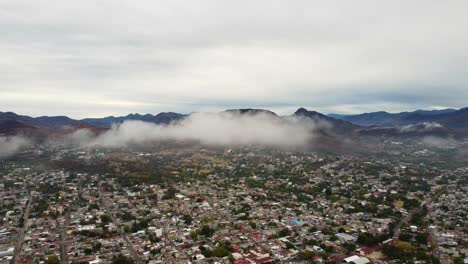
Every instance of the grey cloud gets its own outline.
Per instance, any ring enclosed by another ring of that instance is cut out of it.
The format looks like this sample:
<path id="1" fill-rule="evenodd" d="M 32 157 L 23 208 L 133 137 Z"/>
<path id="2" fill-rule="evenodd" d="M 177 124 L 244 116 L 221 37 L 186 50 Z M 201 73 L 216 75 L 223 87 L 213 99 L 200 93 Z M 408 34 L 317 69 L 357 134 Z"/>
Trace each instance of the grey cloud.
<path id="1" fill-rule="evenodd" d="M 420 141 L 424 144 L 430 147 L 445 148 L 449 148 L 456 147 L 457 145 L 457 141 L 453 139 L 449 138 L 449 139 L 432 136 L 427 136 L 429 137 L 425 137 Z"/>
<path id="2" fill-rule="evenodd" d="M 228 102 L 251 102 L 256 105 L 285 105 L 305 106 L 324 112 L 359 109 L 397 111 L 439 105 L 463 107 L 468 98 L 467 75 L 468 34 L 459 27 L 468 23 L 464 10 L 468 8 L 466 1 L 393 1 L 384 3 L 369 0 L 313 2 L 309 1 L 202 1 L 198 2 L 176 1 L 150 1 L 108 0 L 69 2 L 54 0 L 15 0 L 0 3 L 0 76 L 0 104 L 14 111 L 31 108 L 26 114 L 69 114 L 75 117 L 95 116 L 104 113 L 120 113 L 129 112 L 127 105 L 100 103 L 126 101 L 135 106 L 134 111 L 155 113 L 163 111 L 191 112 L 200 110 L 203 106 L 223 108 L 236 107 Z M 41 95 L 51 97 L 45 106 Z M 22 99 L 13 102 L 11 94 Z M 90 102 L 86 107 L 82 107 L 84 101 Z"/>
<path id="3" fill-rule="evenodd" d="M 317 128 L 328 125 L 309 122 L 304 122 L 293 117 L 282 119 L 267 114 L 243 115 L 228 113 L 196 113 L 183 120 L 169 125 L 159 125 L 138 121 L 127 121 L 121 124 L 113 126 L 110 130 L 97 136 L 86 130 L 80 130 L 70 135 L 69 142 L 86 146 L 117 147 L 126 146 L 130 144 L 143 144 L 154 141 L 171 140 L 180 141 L 194 141 L 209 145 L 247 145 L 251 144 L 268 146 L 287 147 L 304 147 L 314 139 L 314 133 Z"/>
<path id="4" fill-rule="evenodd" d="M 32 143 L 28 139 L 23 137 L 17 136 L 0 136 L 0 159 L 5 158 L 14 154 L 21 150 L 21 149 L 26 147 L 30 145 Z"/>
<path id="5" fill-rule="evenodd" d="M 421 123 L 412 124 L 404 126 L 403 126 L 399 128 L 400 132 L 406 133 L 411 132 L 423 132 L 432 131 L 433 129 L 442 128 L 444 127 L 440 124 L 435 122 L 423 122 Z"/>

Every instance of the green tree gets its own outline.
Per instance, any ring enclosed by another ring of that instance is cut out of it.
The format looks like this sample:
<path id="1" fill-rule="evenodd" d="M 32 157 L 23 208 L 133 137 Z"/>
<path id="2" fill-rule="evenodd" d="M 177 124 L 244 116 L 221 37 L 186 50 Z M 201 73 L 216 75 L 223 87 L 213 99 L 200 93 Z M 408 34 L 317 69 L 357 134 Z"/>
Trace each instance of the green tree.
<path id="1" fill-rule="evenodd" d="M 286 241 L 285 244 L 286 249 L 289 249 L 287 250 L 291 249 L 295 249 L 296 248 L 294 244 L 288 241 Z"/>
<path id="2" fill-rule="evenodd" d="M 212 237 L 215 232 L 215 230 L 207 225 L 203 225 L 202 228 L 201 228 L 199 233 L 204 236 L 207 237 Z"/>
<path id="3" fill-rule="evenodd" d="M 410 241 L 412 237 L 413 236 L 409 233 L 406 233 L 402 232 L 401 234 L 400 232 L 399 238 L 400 240 L 405 241 Z"/>
<path id="4" fill-rule="evenodd" d="M 357 243 L 362 244 L 366 246 L 372 246 L 378 243 L 379 241 L 379 239 L 373 235 L 369 233 L 360 233 L 358 236 Z"/>
<path id="5" fill-rule="evenodd" d="M 200 246 L 199 248 L 201 252 L 201 254 L 207 258 L 209 258 L 213 256 L 213 251 L 208 248 L 204 246 Z"/>
<path id="6" fill-rule="evenodd" d="M 427 243 L 427 239 L 429 234 L 427 233 L 420 233 L 415 236 L 416 241 L 421 244 L 425 244 Z"/>
<path id="7" fill-rule="evenodd" d="M 59 264 L 59 260 L 58 256 L 54 255 L 49 256 L 45 261 L 45 264 Z"/>
<path id="8" fill-rule="evenodd" d="M 279 231 L 278 230 L 277 237 L 285 237 L 290 235 L 291 233 L 291 231 L 287 228 L 286 227 L 284 228 Z"/>
<path id="9" fill-rule="evenodd" d="M 302 261 L 310 260 L 312 257 L 316 256 L 316 253 L 311 251 L 302 251 L 298 253 L 298 259 Z"/>
<path id="10" fill-rule="evenodd" d="M 354 243 L 349 243 L 347 242 L 343 244 L 343 247 L 348 251 L 346 252 L 350 253 L 355 251 L 357 247 Z"/>
<path id="11" fill-rule="evenodd" d="M 103 215 L 101 215 L 101 222 L 105 225 L 107 225 L 108 224 L 112 221 L 110 216 L 105 214 Z"/>
<path id="12" fill-rule="evenodd" d="M 175 193 L 176 195 L 177 191 L 174 187 L 170 186 L 165 193 L 162 198 L 164 200 L 172 199 L 175 198 Z"/>
<path id="13" fill-rule="evenodd" d="M 194 219 L 190 216 L 192 215 L 186 214 L 184 215 L 183 215 L 182 219 L 186 225 L 191 225 L 193 220 Z"/>
<path id="14" fill-rule="evenodd" d="M 222 246 L 218 246 L 214 248 L 212 252 L 215 257 L 219 257 L 220 258 L 228 256 L 229 252 L 230 253 L 228 249 L 225 246 L 221 245 Z"/>
<path id="15" fill-rule="evenodd" d="M 135 262 L 130 258 L 121 254 L 117 255 L 119 256 L 114 257 L 113 261 L 111 262 L 114 264 L 132 264 Z"/>

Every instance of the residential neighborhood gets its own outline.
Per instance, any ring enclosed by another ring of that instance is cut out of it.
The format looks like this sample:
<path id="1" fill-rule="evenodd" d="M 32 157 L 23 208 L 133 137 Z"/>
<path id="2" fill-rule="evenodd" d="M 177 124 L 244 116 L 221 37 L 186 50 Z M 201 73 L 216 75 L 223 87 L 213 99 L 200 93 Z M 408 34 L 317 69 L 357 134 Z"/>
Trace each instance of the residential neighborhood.
<path id="1" fill-rule="evenodd" d="M 466 225 L 468 197 L 466 183 L 468 168 L 443 169 L 408 163 L 321 156 L 311 153 L 294 153 L 271 151 L 252 152 L 247 149 L 216 151 L 203 150 L 182 153 L 170 148 L 156 153 L 101 151 L 56 151 L 54 160 L 63 168 L 41 168 L 10 162 L 2 164 L 0 246 L 0 263 L 298 263 L 397 263 L 402 260 L 418 263 L 463 263 L 466 259 L 468 234 Z M 82 160 L 78 165 L 64 163 L 71 158 Z M 104 162 L 106 167 L 92 165 Z M 159 166 L 149 169 L 155 162 Z"/>

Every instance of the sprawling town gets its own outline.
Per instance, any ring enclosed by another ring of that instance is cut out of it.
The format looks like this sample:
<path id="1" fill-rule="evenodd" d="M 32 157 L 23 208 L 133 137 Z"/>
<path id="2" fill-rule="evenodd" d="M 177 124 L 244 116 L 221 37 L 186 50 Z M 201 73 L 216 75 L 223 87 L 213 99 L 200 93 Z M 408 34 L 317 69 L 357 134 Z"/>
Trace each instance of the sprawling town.
<path id="1" fill-rule="evenodd" d="M 213 149 L 160 146 L 156 150 L 112 149 L 38 147 L 15 158 L 6 159 L 0 163 L 0 263 L 211 263 L 233 263 L 238 264 L 273 263 L 467 263 L 468 241 L 468 167 L 444 165 L 421 161 L 420 157 L 430 155 L 430 149 L 397 154 L 403 159 L 358 158 L 245 147 L 234 149 L 223 148 Z"/>

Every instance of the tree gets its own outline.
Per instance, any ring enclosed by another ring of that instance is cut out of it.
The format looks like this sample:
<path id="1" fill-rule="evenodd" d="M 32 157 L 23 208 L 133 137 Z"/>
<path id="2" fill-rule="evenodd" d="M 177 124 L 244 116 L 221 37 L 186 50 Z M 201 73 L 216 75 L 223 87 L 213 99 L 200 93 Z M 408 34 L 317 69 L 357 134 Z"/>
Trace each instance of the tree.
<path id="1" fill-rule="evenodd" d="M 278 230 L 277 237 L 285 237 L 290 235 L 291 233 L 291 232 L 288 228 L 285 228 L 281 229 L 279 232 Z"/>
<path id="2" fill-rule="evenodd" d="M 158 194 L 154 193 L 153 194 L 149 194 L 147 197 L 148 199 L 153 201 L 156 202 L 158 201 Z"/>
<path id="3" fill-rule="evenodd" d="M 228 256 L 230 252 L 229 251 L 227 248 L 222 245 L 215 247 L 212 252 L 215 257 L 219 257 L 220 258 Z"/>
<path id="4" fill-rule="evenodd" d="M 92 246 L 94 252 L 96 252 L 100 251 L 100 250 L 102 246 L 103 245 L 99 242 L 97 242 L 93 244 L 93 248 Z"/>
<path id="5" fill-rule="evenodd" d="M 204 236 L 206 237 L 210 237 L 214 235 L 215 230 L 207 225 L 203 225 L 202 228 L 201 228 L 199 233 Z"/>
<path id="6" fill-rule="evenodd" d="M 287 250 L 291 249 L 295 249 L 296 248 L 294 244 L 288 241 L 285 242 L 286 249 L 289 249 Z"/>
<path id="7" fill-rule="evenodd" d="M 190 237 L 194 240 L 198 238 L 199 234 L 200 233 L 196 230 L 190 232 Z"/>
<path id="8" fill-rule="evenodd" d="M 59 264 L 59 260 L 58 256 L 54 255 L 51 256 L 50 256 L 45 260 L 45 264 Z"/>
<path id="9" fill-rule="evenodd" d="M 129 221 L 137 219 L 132 215 L 132 214 L 127 211 L 122 212 L 124 213 L 119 214 L 119 217 L 124 221 Z"/>
<path id="10" fill-rule="evenodd" d="M 428 255 L 426 253 L 423 249 L 418 249 L 416 252 L 416 258 L 419 260 L 426 260 L 428 259 Z"/>
<path id="11" fill-rule="evenodd" d="M 228 256 L 228 261 L 229 259 L 230 263 L 234 263 L 235 261 L 235 260 L 234 256 L 230 253 Z"/>
<path id="12" fill-rule="evenodd" d="M 144 219 L 140 220 L 142 221 L 136 222 L 134 223 L 132 227 L 132 232 L 136 232 L 140 230 L 144 230 L 144 229 L 148 228 L 149 225 L 148 220 Z"/>
<path id="13" fill-rule="evenodd" d="M 400 233 L 399 238 L 400 240 L 405 241 L 410 241 L 412 237 L 412 235 L 408 233 Z"/>
<path id="14" fill-rule="evenodd" d="M 383 246 L 382 253 L 388 257 L 392 259 L 398 259 L 402 257 L 403 256 L 403 252 L 393 245 L 387 245 L 389 244 Z"/>
<path id="15" fill-rule="evenodd" d="M 115 256 L 112 262 L 114 264 L 132 264 L 135 262 L 130 258 L 121 254 L 119 254 L 116 258 Z"/>
<path id="16" fill-rule="evenodd" d="M 91 255 L 93 252 L 94 251 L 90 248 L 85 248 L 84 251 L 85 255 Z"/>
<path id="17" fill-rule="evenodd" d="M 213 251 L 208 248 L 204 246 L 200 246 L 199 248 L 201 252 L 201 254 L 207 258 L 209 258 L 213 256 Z"/>
<path id="18" fill-rule="evenodd" d="M 194 219 L 190 216 L 192 215 L 186 214 L 184 215 L 183 215 L 182 219 L 186 225 L 191 225 L 191 224 L 193 220 Z"/>
<path id="19" fill-rule="evenodd" d="M 415 238 L 418 243 L 423 244 L 427 244 L 427 239 L 429 234 L 427 233 L 419 233 L 421 234 L 417 234 Z"/>
<path id="20" fill-rule="evenodd" d="M 106 214 L 100 216 L 101 220 L 101 221 L 104 225 L 109 224 L 112 220 L 110 216 L 108 215 L 104 215 Z"/>
<path id="21" fill-rule="evenodd" d="M 353 243 L 349 243 L 347 242 L 343 244 L 343 246 L 347 251 L 349 253 L 354 252 L 356 249 L 356 245 Z"/>
<path id="22" fill-rule="evenodd" d="M 306 243 L 308 245 L 313 245 L 311 246 L 318 245 L 318 241 L 313 239 L 309 239 L 311 240 L 307 240 Z"/>
<path id="23" fill-rule="evenodd" d="M 311 251 L 302 251 L 298 253 L 298 259 L 302 261 L 310 260 L 312 257 L 316 256 L 316 253 Z"/>
<path id="24" fill-rule="evenodd" d="M 177 191 L 174 187 L 170 186 L 167 190 L 165 194 L 163 195 L 162 199 L 165 200 L 171 199 L 175 198 L 175 195 Z"/>
<path id="25" fill-rule="evenodd" d="M 379 241 L 379 239 L 373 235 L 369 233 L 360 233 L 358 236 L 357 243 L 362 244 L 366 246 L 372 246 L 378 243 Z"/>
<path id="26" fill-rule="evenodd" d="M 382 250 L 383 254 L 392 259 L 410 260 L 414 257 L 414 253 L 416 250 L 416 248 L 410 244 L 406 242 L 402 242 L 400 241 L 393 245 L 385 244 Z"/>

